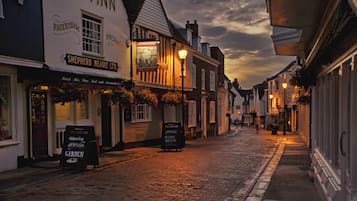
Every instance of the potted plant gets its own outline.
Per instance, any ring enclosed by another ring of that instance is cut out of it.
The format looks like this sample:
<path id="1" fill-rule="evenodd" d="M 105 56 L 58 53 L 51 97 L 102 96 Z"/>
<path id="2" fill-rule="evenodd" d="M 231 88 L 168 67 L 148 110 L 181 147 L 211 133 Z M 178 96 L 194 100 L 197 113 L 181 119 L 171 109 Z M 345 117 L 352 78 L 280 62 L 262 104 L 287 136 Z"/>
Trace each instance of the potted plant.
<path id="1" fill-rule="evenodd" d="M 135 93 L 135 103 L 138 104 L 151 104 L 155 106 L 159 105 L 158 104 L 158 100 L 156 94 L 152 93 L 150 90 L 150 89 L 145 88 L 143 89 L 137 90 Z"/>
<path id="2" fill-rule="evenodd" d="M 132 92 L 124 88 L 120 88 L 118 89 L 113 91 L 111 95 L 111 99 L 113 103 L 118 103 L 122 105 L 122 106 L 127 105 L 132 105 L 134 102 L 134 96 Z"/>
<path id="3" fill-rule="evenodd" d="M 182 94 L 180 92 L 176 91 L 169 91 L 163 94 L 162 95 L 160 100 L 162 100 L 160 101 L 166 104 L 173 105 L 177 105 L 181 103 L 182 98 Z M 187 102 L 186 97 L 184 94 L 184 100 L 185 104 Z"/>
<path id="4" fill-rule="evenodd" d="M 88 95 L 86 90 L 74 87 L 73 85 L 67 84 L 66 85 L 62 85 L 56 86 L 51 87 L 51 91 L 52 99 L 54 103 L 61 103 L 62 105 L 66 103 L 66 102 L 70 102 L 74 101 L 81 102 L 87 99 Z"/>

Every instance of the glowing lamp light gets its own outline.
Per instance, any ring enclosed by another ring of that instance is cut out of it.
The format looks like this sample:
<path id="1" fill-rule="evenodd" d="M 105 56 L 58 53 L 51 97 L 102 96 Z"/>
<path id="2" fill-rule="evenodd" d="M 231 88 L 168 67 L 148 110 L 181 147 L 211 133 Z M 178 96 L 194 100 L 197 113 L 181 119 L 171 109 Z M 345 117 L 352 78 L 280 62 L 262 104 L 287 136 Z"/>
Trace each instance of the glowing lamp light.
<path id="1" fill-rule="evenodd" d="M 285 83 L 282 83 L 283 88 L 286 89 L 287 87 L 287 83 L 283 82 Z"/>
<path id="2" fill-rule="evenodd" d="M 273 95 L 271 93 L 269 96 L 270 99 L 273 99 Z"/>
<path id="3" fill-rule="evenodd" d="M 186 59 L 187 55 L 187 50 L 183 49 L 182 49 L 178 51 L 179 57 L 181 60 L 182 60 Z"/>

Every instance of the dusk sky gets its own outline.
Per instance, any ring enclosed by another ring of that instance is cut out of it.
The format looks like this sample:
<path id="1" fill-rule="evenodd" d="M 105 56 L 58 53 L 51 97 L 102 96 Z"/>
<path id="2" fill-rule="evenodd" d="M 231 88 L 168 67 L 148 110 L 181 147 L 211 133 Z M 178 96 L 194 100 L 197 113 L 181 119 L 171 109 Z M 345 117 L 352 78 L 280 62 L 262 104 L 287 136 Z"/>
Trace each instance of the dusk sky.
<path id="1" fill-rule="evenodd" d="M 187 20 L 193 21 L 196 20 L 199 26 L 199 33 L 202 38 L 202 42 L 208 42 L 213 46 L 217 46 L 225 53 L 225 73 L 232 82 L 237 77 L 242 88 L 249 88 L 256 84 L 260 83 L 269 77 L 276 74 L 292 61 L 295 57 L 276 56 L 273 47 L 271 37 L 271 28 L 268 14 L 266 10 L 265 0 L 169 0 L 162 0 L 169 18 L 184 27 Z"/>

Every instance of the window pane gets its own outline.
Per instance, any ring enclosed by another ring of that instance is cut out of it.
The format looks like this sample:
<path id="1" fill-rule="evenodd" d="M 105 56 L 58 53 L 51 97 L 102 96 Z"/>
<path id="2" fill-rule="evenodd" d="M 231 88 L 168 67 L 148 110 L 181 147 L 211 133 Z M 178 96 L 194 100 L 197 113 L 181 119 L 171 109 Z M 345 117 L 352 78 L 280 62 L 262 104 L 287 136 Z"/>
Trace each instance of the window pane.
<path id="1" fill-rule="evenodd" d="M 56 103 L 55 105 L 56 121 L 65 121 L 70 120 L 70 103 L 66 103 L 62 105 L 61 103 Z"/>
<path id="2" fill-rule="evenodd" d="M 83 101 L 76 104 L 76 114 L 77 120 L 80 120 L 89 119 L 88 105 L 88 101 L 86 100 L 87 101 Z"/>
<path id="3" fill-rule="evenodd" d="M 6 76 L 0 76 L 0 141 L 3 140 L 11 139 L 12 137 L 10 131 L 10 102 L 11 104 L 10 96 L 10 77 Z"/>
<path id="4" fill-rule="evenodd" d="M 101 38 L 101 22 L 100 20 L 86 15 L 82 15 L 82 26 L 83 26 L 82 30 L 83 50 L 89 52 L 95 53 L 96 54 L 100 54 L 101 52 L 102 39 Z"/>
<path id="5" fill-rule="evenodd" d="M 4 18 L 3 7 L 3 5 L 2 0 L 0 0 L 0 18 Z"/>

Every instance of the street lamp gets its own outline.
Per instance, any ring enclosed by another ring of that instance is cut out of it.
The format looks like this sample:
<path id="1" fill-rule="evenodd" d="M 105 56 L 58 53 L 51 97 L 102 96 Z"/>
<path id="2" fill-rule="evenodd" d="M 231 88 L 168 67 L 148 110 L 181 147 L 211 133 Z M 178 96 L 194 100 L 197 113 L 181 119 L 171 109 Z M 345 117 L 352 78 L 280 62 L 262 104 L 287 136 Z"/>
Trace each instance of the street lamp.
<path id="1" fill-rule="evenodd" d="M 283 84 L 282 82 L 283 90 L 283 97 L 284 105 L 284 109 L 283 116 L 284 114 L 283 119 L 283 135 L 286 135 L 286 92 L 287 84 L 285 81 Z"/>
<path id="2" fill-rule="evenodd" d="M 182 118 L 182 122 L 183 136 L 184 134 L 184 62 L 187 56 L 187 50 L 183 49 L 182 49 L 178 51 L 179 57 L 181 60 L 181 73 L 182 83 L 181 96 Z"/>

